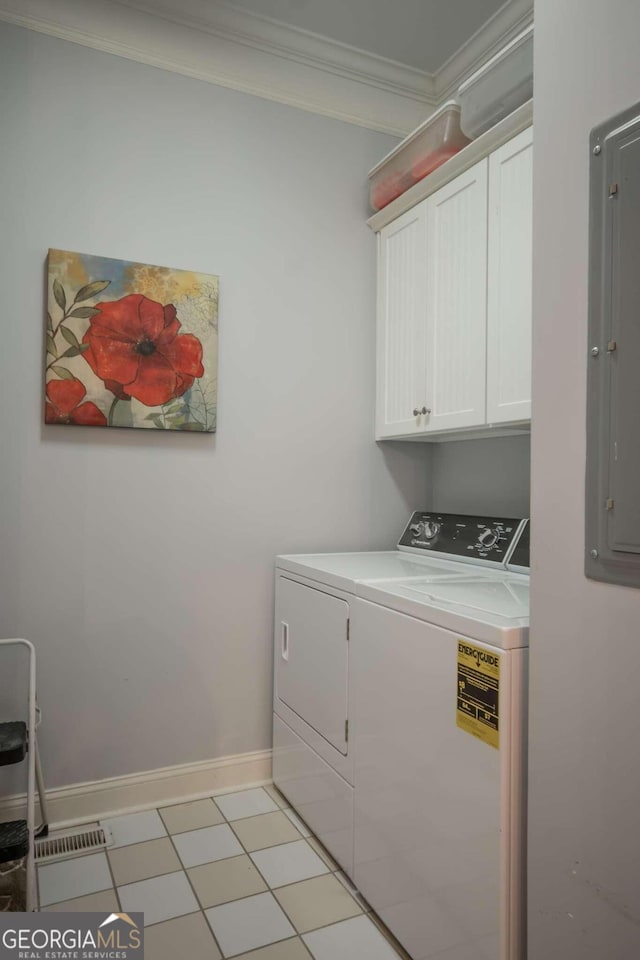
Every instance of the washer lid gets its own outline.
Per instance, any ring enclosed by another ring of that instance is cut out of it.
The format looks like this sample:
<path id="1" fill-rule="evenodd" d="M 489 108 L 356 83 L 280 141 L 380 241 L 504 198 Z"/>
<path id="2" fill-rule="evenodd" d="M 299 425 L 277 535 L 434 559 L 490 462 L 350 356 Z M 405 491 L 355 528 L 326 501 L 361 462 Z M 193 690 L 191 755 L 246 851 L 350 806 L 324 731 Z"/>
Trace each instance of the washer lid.
<path id="1" fill-rule="evenodd" d="M 424 582 L 419 580 L 404 585 L 409 595 L 415 595 L 421 602 L 463 606 L 469 610 L 477 611 L 479 615 L 488 614 L 510 619 L 529 618 L 529 583 L 528 578 L 505 577 L 500 579 L 473 579 L 448 582 Z"/>
<path id="2" fill-rule="evenodd" d="M 275 565 L 280 569 L 306 577 L 348 592 L 354 592 L 356 582 L 366 580 L 403 580 L 415 577 L 430 579 L 457 576 L 469 577 L 469 566 L 458 562 L 437 558 L 416 556 L 393 549 L 392 551 L 278 556 Z"/>
<path id="3" fill-rule="evenodd" d="M 488 576 L 460 577 L 437 581 L 420 580 L 390 581 L 358 585 L 357 594 L 363 598 L 441 627 L 459 632 L 502 648 L 522 647 L 528 645 L 529 607 L 529 577 L 514 574 Z"/>

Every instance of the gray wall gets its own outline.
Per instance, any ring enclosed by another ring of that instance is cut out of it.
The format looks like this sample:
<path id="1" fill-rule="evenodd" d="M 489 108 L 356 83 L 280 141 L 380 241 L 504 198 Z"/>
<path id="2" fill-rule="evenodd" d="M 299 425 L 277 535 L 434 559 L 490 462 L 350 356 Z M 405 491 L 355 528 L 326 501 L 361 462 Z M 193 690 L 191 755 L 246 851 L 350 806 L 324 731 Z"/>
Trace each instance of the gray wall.
<path id="1" fill-rule="evenodd" d="M 0 635 L 25 634 L 38 646 L 45 774 L 51 786 L 265 748 L 270 744 L 273 555 L 285 551 L 384 547 L 393 544 L 411 507 L 422 501 L 428 475 L 428 451 L 422 445 L 373 443 L 375 242 L 366 225 L 366 172 L 394 143 L 389 137 L 0 24 L 0 286 L 2 290 L 0 568 Z M 48 246 L 216 273 L 221 277 L 219 419 L 216 437 L 42 426 L 43 267 Z"/>
<path id="2" fill-rule="evenodd" d="M 432 457 L 432 507 L 446 512 L 481 513 L 519 517 L 529 517 L 530 458 L 530 436 L 494 438 L 441 443 L 434 446 Z"/>
<path id="3" fill-rule="evenodd" d="M 640 720 L 638 681 L 640 674 L 640 591 L 592 582 L 583 576 L 586 364 L 587 360 L 588 137 L 591 126 L 640 100 L 640 5 L 634 0 L 536 0 L 534 203 L 534 426 L 532 442 L 532 558 L 529 902 L 530 960 L 632 960 L 640 955 Z"/>

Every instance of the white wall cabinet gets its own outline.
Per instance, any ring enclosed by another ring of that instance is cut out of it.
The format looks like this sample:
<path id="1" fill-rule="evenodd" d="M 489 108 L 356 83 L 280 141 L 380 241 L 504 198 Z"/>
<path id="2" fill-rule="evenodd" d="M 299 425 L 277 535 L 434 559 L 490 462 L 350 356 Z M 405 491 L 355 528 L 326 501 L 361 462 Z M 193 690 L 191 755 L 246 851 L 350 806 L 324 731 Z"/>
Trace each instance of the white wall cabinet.
<path id="1" fill-rule="evenodd" d="M 376 437 L 439 440 L 486 431 L 496 433 L 526 428 L 531 412 L 532 140 L 530 126 L 381 228 L 378 235 L 378 307 Z"/>

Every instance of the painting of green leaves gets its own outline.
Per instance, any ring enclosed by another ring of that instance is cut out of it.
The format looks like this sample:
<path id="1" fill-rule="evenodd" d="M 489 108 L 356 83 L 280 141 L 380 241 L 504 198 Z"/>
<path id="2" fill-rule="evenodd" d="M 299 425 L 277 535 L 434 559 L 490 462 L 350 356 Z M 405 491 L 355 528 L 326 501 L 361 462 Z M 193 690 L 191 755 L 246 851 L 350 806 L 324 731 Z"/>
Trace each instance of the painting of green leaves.
<path id="1" fill-rule="evenodd" d="M 215 432 L 217 411 L 218 277 L 200 273 L 51 249 L 48 258 L 48 305 L 46 331 L 45 423 L 83 426 L 120 427 L 199 432 Z"/>

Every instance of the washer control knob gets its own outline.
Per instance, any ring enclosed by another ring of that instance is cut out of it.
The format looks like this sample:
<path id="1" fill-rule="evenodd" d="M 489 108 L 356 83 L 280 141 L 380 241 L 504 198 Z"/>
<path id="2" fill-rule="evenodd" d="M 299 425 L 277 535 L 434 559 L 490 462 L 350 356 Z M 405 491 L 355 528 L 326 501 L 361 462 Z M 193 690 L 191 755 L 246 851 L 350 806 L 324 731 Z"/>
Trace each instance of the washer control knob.
<path id="1" fill-rule="evenodd" d="M 500 534 L 498 530 L 490 528 L 485 528 L 479 536 L 478 541 L 479 545 L 485 548 L 490 548 L 496 545 L 500 537 Z"/>
<path id="2" fill-rule="evenodd" d="M 416 537 L 418 537 L 422 535 L 424 531 L 424 524 L 420 522 L 418 523 L 411 524 L 410 528 L 410 532 Z"/>
<path id="3" fill-rule="evenodd" d="M 426 521 L 424 524 L 424 535 L 426 540 L 432 540 L 436 537 L 440 530 L 440 524 L 435 521 Z"/>

